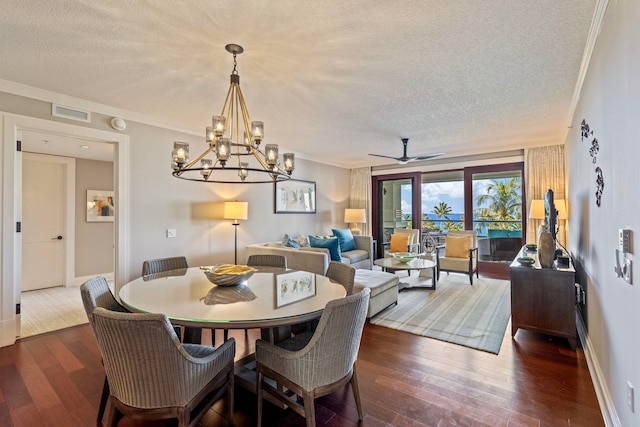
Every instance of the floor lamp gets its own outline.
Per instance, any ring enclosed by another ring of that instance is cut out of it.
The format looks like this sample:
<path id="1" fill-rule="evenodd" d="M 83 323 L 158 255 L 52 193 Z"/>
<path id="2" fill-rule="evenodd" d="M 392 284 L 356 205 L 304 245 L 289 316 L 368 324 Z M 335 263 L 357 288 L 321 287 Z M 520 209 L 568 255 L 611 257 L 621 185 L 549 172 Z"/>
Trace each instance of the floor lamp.
<path id="1" fill-rule="evenodd" d="M 234 221 L 232 224 L 234 227 L 234 264 L 238 265 L 237 264 L 237 228 L 239 224 L 239 220 L 247 220 L 248 216 L 248 202 L 232 201 L 234 202 L 224 202 L 224 210 L 223 219 L 230 219 Z"/>

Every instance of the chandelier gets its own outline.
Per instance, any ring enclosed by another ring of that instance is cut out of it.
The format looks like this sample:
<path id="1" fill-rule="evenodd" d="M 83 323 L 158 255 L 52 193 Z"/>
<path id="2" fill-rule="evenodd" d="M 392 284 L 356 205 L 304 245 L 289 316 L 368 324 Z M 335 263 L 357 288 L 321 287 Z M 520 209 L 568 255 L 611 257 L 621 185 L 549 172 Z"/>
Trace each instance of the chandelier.
<path id="1" fill-rule="evenodd" d="M 277 144 L 264 144 L 264 150 L 260 146 L 264 138 L 264 126 L 262 121 L 251 121 L 240 86 L 240 77 L 238 73 L 236 57 L 243 52 L 243 48 L 236 44 L 228 44 L 224 48 L 233 55 L 233 68 L 230 78 L 230 86 L 220 115 L 212 115 L 212 125 L 207 127 L 205 135 L 207 147 L 203 152 L 191 160 L 189 158 L 189 143 L 175 140 L 172 155 L 172 175 L 178 178 L 196 181 L 219 183 L 260 183 L 284 181 L 289 179 L 294 169 L 294 153 L 286 153 L 282 154 L 283 164 L 280 163 Z"/>

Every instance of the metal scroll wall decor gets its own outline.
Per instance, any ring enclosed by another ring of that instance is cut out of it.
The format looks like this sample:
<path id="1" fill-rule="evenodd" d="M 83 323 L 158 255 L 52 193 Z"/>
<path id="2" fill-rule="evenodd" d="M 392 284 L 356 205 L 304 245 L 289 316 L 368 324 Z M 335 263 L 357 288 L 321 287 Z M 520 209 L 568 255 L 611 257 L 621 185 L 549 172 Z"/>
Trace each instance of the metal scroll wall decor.
<path id="1" fill-rule="evenodd" d="M 581 123 L 581 141 L 591 140 L 591 145 L 589 149 L 589 154 L 592 159 L 593 165 L 597 164 L 597 157 L 600 148 L 598 139 L 593 136 L 594 132 L 584 118 Z M 595 169 L 596 177 L 596 189 L 595 194 L 596 204 L 599 208 L 601 206 L 602 196 L 604 188 L 604 178 L 602 169 L 597 165 Z"/>

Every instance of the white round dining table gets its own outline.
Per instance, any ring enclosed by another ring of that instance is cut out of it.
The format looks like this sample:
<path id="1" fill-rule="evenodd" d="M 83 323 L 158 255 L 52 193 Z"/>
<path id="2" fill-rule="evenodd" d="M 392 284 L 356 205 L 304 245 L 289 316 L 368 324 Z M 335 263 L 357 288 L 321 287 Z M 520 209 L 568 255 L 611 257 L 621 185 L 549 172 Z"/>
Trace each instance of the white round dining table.
<path id="1" fill-rule="evenodd" d="M 124 285 L 119 293 L 120 300 L 130 311 L 148 313 L 163 313 L 175 324 L 207 328 L 241 329 L 248 328 L 271 328 L 303 322 L 320 316 L 326 304 L 331 300 L 343 298 L 346 292 L 344 287 L 324 276 L 304 271 L 271 268 L 257 271 L 243 285 L 219 286 L 211 283 L 199 267 L 193 267 L 138 278 Z"/>

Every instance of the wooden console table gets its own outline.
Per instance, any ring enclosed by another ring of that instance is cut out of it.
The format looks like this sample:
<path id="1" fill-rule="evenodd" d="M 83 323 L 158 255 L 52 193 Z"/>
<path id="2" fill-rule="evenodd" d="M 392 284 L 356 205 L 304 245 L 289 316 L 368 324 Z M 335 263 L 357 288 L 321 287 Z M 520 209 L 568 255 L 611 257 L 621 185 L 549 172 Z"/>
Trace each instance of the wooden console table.
<path id="1" fill-rule="evenodd" d="M 511 308 L 512 338 L 520 328 L 555 336 L 567 338 L 572 349 L 577 347 L 576 323 L 575 271 L 572 265 L 567 268 L 557 268 L 556 262 L 552 268 L 541 268 L 537 258 L 537 252 L 529 252 L 523 247 L 510 266 L 511 292 Z M 517 257 L 528 256 L 537 260 L 533 266 L 522 266 L 517 261 Z"/>

